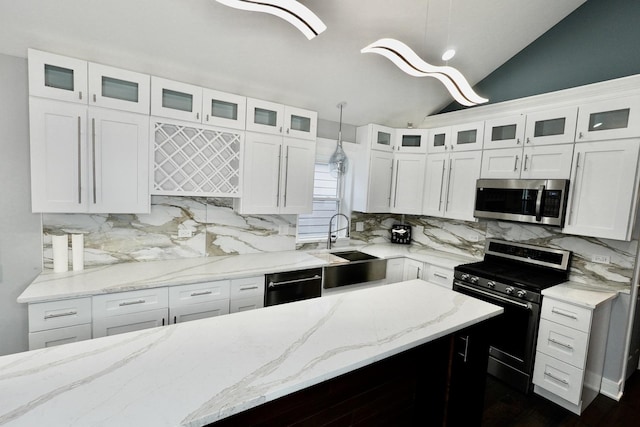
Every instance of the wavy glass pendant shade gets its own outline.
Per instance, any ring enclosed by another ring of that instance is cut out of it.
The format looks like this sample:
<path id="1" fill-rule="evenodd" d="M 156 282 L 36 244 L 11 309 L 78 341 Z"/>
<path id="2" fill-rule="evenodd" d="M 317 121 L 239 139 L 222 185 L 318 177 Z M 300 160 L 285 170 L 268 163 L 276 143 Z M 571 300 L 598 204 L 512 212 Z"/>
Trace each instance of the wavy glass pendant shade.
<path id="1" fill-rule="evenodd" d="M 340 117 L 338 137 L 336 148 L 334 152 L 331 156 L 329 161 L 329 165 L 330 173 L 334 176 L 339 176 L 344 174 L 347 172 L 349 163 L 348 157 L 346 155 L 342 146 L 342 110 L 345 105 L 346 107 L 346 102 L 340 102 L 337 106 L 340 110 Z"/>

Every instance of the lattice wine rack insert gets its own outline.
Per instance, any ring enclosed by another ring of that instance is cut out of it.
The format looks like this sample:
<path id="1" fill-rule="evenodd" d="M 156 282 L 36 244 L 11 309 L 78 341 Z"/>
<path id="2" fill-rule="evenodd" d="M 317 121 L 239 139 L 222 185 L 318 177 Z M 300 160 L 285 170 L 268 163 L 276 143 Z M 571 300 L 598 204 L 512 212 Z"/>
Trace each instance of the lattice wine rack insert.
<path id="1" fill-rule="evenodd" d="M 153 194 L 170 195 L 231 196 L 240 196 L 240 168 L 241 134 L 230 131 L 212 130 L 180 125 L 156 122 L 155 127 L 154 166 L 154 183 Z"/>

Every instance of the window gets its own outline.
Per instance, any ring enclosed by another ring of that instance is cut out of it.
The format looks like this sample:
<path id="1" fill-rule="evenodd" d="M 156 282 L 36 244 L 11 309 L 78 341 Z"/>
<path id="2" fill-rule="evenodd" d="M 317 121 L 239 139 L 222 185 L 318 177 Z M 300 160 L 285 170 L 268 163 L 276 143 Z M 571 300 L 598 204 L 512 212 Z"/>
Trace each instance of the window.
<path id="1" fill-rule="evenodd" d="M 332 216 L 339 212 L 340 204 L 340 180 L 330 174 L 328 163 L 315 163 L 313 212 L 309 214 L 300 214 L 298 217 L 298 241 L 323 240 L 327 239 L 329 221 Z"/>

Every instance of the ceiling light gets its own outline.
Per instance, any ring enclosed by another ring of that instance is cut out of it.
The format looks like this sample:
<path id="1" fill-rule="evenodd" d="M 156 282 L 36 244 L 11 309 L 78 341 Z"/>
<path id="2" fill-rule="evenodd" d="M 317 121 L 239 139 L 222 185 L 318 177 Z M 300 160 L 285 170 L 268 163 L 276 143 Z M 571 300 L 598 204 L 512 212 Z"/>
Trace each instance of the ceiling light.
<path id="1" fill-rule="evenodd" d="M 411 76 L 420 77 L 432 77 L 437 79 L 445 86 L 456 101 L 465 106 L 471 106 L 488 102 L 488 99 L 481 97 L 475 93 L 470 85 L 461 73 L 455 68 L 448 66 L 435 66 L 428 63 L 423 60 L 410 48 L 406 44 L 394 39 L 385 38 L 377 41 L 367 46 L 360 51 L 363 53 L 377 53 L 387 58 L 403 71 Z"/>
<path id="2" fill-rule="evenodd" d="M 340 102 L 337 106 L 340 110 L 340 114 L 339 129 L 336 149 L 331 156 L 329 161 L 329 165 L 330 173 L 334 176 L 339 176 L 347 172 L 348 166 L 348 159 L 343 149 L 342 144 L 342 111 L 344 106 L 346 106 L 346 102 Z"/>
<path id="3" fill-rule="evenodd" d="M 262 0 L 258 1 L 252 0 L 215 0 L 222 4 L 238 9 L 268 13 L 279 17 L 287 21 L 296 27 L 310 40 L 327 29 L 326 25 L 308 8 L 295 0 Z"/>
<path id="4" fill-rule="evenodd" d="M 455 56 L 456 52 L 455 49 L 448 49 L 443 53 L 442 58 L 443 61 L 447 61 L 451 59 Z"/>

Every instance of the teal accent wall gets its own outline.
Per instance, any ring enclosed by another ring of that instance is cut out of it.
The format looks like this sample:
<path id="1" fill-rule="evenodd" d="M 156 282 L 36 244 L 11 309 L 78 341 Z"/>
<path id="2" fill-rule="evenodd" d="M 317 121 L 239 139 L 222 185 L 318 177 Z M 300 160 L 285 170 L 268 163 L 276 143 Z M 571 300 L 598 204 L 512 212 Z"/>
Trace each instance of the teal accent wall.
<path id="1" fill-rule="evenodd" d="M 489 103 L 495 103 L 613 79 L 640 73 L 640 0 L 587 0 L 584 4 L 476 85 L 475 90 L 480 95 L 489 98 Z M 466 108 L 454 102 L 440 112 L 447 112 Z"/>

